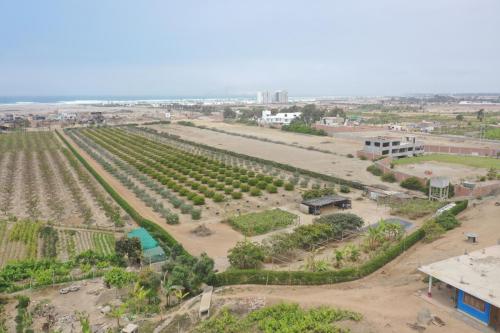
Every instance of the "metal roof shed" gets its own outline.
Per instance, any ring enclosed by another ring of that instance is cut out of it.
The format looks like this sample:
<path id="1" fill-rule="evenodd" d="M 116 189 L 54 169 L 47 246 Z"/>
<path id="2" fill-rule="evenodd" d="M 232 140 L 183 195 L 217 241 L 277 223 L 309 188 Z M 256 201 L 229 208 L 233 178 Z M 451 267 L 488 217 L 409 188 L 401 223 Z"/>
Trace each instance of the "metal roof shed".
<path id="1" fill-rule="evenodd" d="M 344 209 L 351 208 L 351 199 L 342 196 L 332 195 L 327 196 L 322 197 L 305 200 L 301 203 L 308 208 L 308 213 L 316 215 L 319 215 L 321 211 L 321 208 L 331 206 L 335 206 Z"/>

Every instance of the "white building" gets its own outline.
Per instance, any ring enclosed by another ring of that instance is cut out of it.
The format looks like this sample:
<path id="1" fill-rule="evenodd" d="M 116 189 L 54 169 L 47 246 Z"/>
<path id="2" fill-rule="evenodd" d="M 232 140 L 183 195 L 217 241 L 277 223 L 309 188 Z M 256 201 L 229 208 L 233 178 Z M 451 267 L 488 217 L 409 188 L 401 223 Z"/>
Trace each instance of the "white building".
<path id="1" fill-rule="evenodd" d="M 257 104 L 269 104 L 271 101 L 270 95 L 269 91 L 260 91 L 258 92 L 257 93 Z"/>
<path id="2" fill-rule="evenodd" d="M 275 91 L 272 97 L 272 103 L 287 104 L 288 102 L 288 92 L 283 90 Z"/>
<path id="3" fill-rule="evenodd" d="M 262 111 L 262 116 L 259 120 L 259 123 L 263 125 L 270 125 L 274 124 L 279 125 L 285 125 L 289 124 L 295 119 L 301 116 L 301 112 L 285 113 L 277 113 L 276 115 L 272 115 L 271 111 L 267 110 L 263 110 L 265 111 Z"/>
<path id="4" fill-rule="evenodd" d="M 419 155 L 424 153 L 424 145 L 421 141 L 416 141 L 416 138 L 412 136 L 408 136 L 401 138 L 395 138 L 380 136 L 364 140 L 365 141 L 363 149 L 363 153 L 368 154 L 374 157 L 390 156 L 395 158 L 402 157 Z"/>

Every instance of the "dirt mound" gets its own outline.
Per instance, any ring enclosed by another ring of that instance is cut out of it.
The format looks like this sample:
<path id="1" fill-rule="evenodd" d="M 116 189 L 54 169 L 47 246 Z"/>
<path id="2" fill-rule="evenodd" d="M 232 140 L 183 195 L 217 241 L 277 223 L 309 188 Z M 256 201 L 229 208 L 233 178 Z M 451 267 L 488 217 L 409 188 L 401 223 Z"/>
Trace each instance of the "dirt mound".
<path id="1" fill-rule="evenodd" d="M 211 230 L 204 224 L 202 224 L 191 230 L 191 233 L 195 234 L 197 236 L 201 237 L 205 237 L 209 236 L 213 234 L 212 230 Z"/>

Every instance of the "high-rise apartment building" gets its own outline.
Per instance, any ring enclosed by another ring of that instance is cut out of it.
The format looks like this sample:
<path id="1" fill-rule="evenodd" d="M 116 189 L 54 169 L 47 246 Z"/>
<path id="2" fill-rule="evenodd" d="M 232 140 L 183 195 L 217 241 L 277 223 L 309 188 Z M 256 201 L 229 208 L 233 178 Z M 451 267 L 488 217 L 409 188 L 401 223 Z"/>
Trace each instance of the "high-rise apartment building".
<path id="1" fill-rule="evenodd" d="M 272 94 L 271 95 L 269 91 L 261 91 L 257 92 L 257 103 L 260 104 L 268 104 L 272 103 L 283 104 L 287 104 L 288 102 L 288 92 L 283 90 L 278 90 L 280 91 L 276 91 Z"/>

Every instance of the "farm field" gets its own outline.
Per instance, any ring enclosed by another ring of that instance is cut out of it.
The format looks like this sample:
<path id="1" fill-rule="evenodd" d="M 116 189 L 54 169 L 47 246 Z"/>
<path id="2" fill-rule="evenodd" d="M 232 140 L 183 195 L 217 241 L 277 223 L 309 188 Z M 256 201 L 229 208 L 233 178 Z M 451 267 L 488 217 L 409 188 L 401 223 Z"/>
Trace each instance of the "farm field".
<path id="1" fill-rule="evenodd" d="M 125 214 L 112 200 L 92 177 L 60 143 L 53 132 L 20 132 L 0 136 L 0 212 L 3 217 L 13 216 L 22 219 L 28 218 L 33 220 L 50 221 L 55 225 L 65 226 L 92 227 L 108 229 L 123 226 Z"/>
<path id="2" fill-rule="evenodd" d="M 264 234 L 270 231 L 284 228 L 289 226 L 297 221 L 298 216 L 289 212 L 278 209 L 271 210 L 260 212 L 247 214 L 230 218 L 227 222 L 234 228 L 242 232 L 246 236 L 251 236 Z"/>
<path id="3" fill-rule="evenodd" d="M 121 230 L 130 219 L 115 203 L 67 149 L 63 147 L 53 132 L 18 132 L 0 136 L 0 267 L 13 260 L 52 258 L 67 260 L 82 252 L 91 249 L 103 254 L 111 254 L 114 250 L 114 232 Z"/>
<path id="4" fill-rule="evenodd" d="M 115 236 L 113 233 L 84 229 L 71 229 L 55 228 L 41 221 L 25 220 L 11 220 L 0 220 L 0 257 L 0 267 L 4 267 L 7 263 L 19 260 L 58 259 L 62 261 L 66 261 L 87 250 L 91 250 L 99 254 L 108 255 L 114 253 Z"/>
<path id="5" fill-rule="evenodd" d="M 285 171 L 262 166 L 254 163 L 221 154 L 217 157 L 214 153 L 203 151 L 195 147 L 157 137 L 153 139 L 146 137 L 146 133 L 139 133 L 120 128 L 103 128 L 101 129 L 88 129 L 68 132 L 74 141 L 85 150 L 109 172 L 164 219 L 166 224 L 177 224 L 184 221 L 214 218 L 218 219 L 236 214 L 298 201 L 300 197 L 295 189 L 298 179 L 292 179 L 293 175 Z"/>

